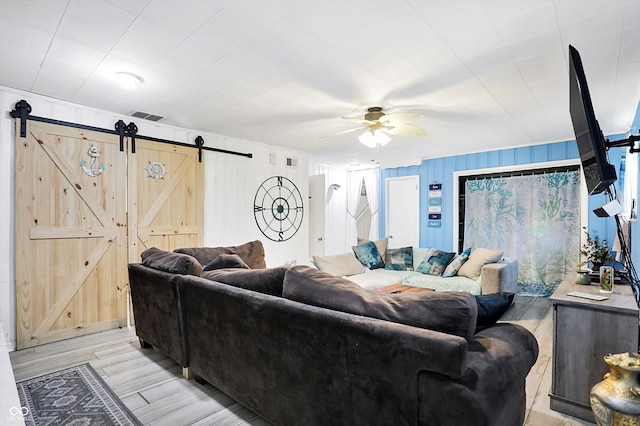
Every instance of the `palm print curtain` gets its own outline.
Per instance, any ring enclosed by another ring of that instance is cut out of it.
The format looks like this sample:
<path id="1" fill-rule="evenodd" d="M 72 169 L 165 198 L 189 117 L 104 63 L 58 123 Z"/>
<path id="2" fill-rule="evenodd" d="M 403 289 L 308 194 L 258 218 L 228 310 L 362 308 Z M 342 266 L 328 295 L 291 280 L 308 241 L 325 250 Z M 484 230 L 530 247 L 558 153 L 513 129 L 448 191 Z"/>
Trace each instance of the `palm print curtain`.
<path id="1" fill-rule="evenodd" d="M 480 178 L 466 181 L 464 186 L 465 194 L 464 247 L 480 247 L 503 250 L 505 256 L 517 258 L 519 264 L 518 295 L 549 296 L 558 285 L 569 270 L 575 270 L 578 260 L 580 240 L 580 177 L 579 170 L 517 176 Z"/>

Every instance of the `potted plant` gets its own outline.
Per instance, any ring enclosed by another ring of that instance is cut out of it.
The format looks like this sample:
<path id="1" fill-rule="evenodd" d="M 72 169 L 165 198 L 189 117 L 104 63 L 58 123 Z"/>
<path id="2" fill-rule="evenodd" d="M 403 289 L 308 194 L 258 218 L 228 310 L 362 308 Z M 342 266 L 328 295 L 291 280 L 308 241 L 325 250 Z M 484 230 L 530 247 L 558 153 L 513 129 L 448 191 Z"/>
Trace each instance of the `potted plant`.
<path id="1" fill-rule="evenodd" d="M 585 226 L 584 228 L 587 240 L 580 250 L 580 256 L 586 258 L 586 261 L 580 261 L 577 266 L 580 267 L 591 262 L 593 271 L 598 271 L 604 263 L 614 260 L 614 259 L 611 255 L 610 250 L 605 239 L 600 242 L 598 236 L 592 238 Z"/>

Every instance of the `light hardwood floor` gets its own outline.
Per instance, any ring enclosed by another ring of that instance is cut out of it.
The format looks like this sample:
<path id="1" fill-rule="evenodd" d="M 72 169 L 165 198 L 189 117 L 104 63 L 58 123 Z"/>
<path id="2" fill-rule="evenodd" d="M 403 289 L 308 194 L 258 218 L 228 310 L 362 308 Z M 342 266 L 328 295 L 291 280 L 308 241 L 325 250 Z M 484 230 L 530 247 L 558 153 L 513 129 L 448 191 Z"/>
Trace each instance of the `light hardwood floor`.
<path id="1" fill-rule="evenodd" d="M 268 425 L 269 423 L 210 385 L 203 386 L 182 377 L 180 366 L 160 352 L 150 349 L 141 349 L 133 328 L 125 328 L 40 346 L 10 353 L 15 379 L 19 381 L 71 366 L 88 362 L 99 372 L 110 387 L 145 425 Z M 592 425 L 587 422 L 550 410 L 548 393 L 551 386 L 551 364 L 552 318 L 550 301 L 545 298 L 517 297 L 516 302 L 502 318 L 522 325 L 535 335 L 540 347 L 540 356 L 527 378 L 527 411 L 525 426 L 557 426 Z"/>

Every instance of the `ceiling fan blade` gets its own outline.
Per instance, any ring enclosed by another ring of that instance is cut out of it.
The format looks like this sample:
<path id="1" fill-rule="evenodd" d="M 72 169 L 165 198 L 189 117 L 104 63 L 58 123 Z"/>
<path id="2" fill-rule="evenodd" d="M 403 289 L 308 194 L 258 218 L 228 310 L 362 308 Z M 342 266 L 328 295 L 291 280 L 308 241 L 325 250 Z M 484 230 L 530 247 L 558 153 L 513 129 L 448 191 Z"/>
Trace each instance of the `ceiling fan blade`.
<path id="1" fill-rule="evenodd" d="M 394 113 L 388 114 L 381 118 L 381 121 L 387 121 L 395 123 L 402 123 L 402 122 L 406 123 L 417 120 L 423 117 L 423 114 L 404 112 L 405 113 Z"/>
<path id="2" fill-rule="evenodd" d="M 326 138 L 339 135 L 353 132 L 361 130 L 366 129 L 369 127 L 367 126 L 362 126 L 364 127 L 359 127 L 345 130 L 330 134 L 329 135 L 321 136 L 320 139 Z"/>
<path id="3" fill-rule="evenodd" d="M 410 136 L 425 136 L 426 134 L 425 130 L 413 124 L 399 123 L 395 124 L 395 122 L 393 126 L 386 126 L 381 129 L 389 134 L 393 135 Z"/>
<path id="4" fill-rule="evenodd" d="M 366 124 L 368 125 L 376 123 L 375 121 L 372 121 L 361 118 L 349 117 L 339 117 L 344 120 L 345 120 L 362 124 Z"/>

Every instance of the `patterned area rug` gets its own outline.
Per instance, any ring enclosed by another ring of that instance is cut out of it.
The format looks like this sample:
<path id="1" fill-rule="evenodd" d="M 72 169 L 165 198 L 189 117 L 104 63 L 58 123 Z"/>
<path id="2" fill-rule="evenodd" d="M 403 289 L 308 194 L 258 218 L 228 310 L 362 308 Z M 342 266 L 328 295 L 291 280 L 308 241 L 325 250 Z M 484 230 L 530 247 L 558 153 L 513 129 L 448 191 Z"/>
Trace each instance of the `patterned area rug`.
<path id="1" fill-rule="evenodd" d="M 80 426 L 109 425 L 142 425 L 126 406 L 119 399 L 89 364 L 84 364 L 34 378 L 25 380 L 17 383 L 18 392 L 22 406 L 28 408 L 28 412 L 25 417 L 25 425 L 69 425 Z"/>

